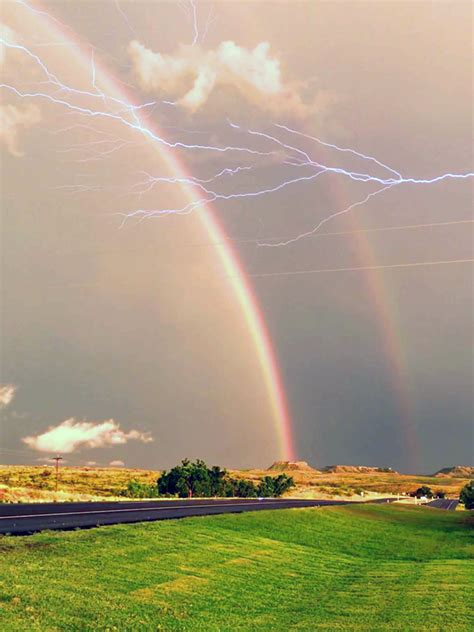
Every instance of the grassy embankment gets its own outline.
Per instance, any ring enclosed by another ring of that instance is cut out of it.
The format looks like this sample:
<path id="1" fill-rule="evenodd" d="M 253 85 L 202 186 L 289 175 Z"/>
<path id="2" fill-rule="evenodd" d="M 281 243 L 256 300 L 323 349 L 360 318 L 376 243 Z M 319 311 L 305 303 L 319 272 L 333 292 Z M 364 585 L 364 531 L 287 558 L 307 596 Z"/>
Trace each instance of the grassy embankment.
<path id="1" fill-rule="evenodd" d="M 117 497 L 121 490 L 125 488 L 129 480 L 134 479 L 149 484 L 156 482 L 160 471 L 118 468 L 101 468 L 61 467 L 59 491 L 56 495 L 54 489 L 55 482 L 54 471 L 51 466 L 0 466 L 0 501 L 17 502 L 84 500 Z M 449 496 L 456 497 L 468 479 L 447 477 L 443 478 L 378 472 L 370 473 L 333 473 L 288 471 L 294 479 L 297 486 L 286 495 L 303 498 L 343 498 L 357 496 L 362 491 L 367 495 L 381 495 L 405 493 L 415 490 L 422 485 L 427 485 L 435 491 L 442 490 Z M 276 473 L 263 470 L 249 470 L 247 471 L 231 471 L 232 476 L 250 479 L 256 481 L 263 476 Z"/>
<path id="2" fill-rule="evenodd" d="M 469 537 L 474 515 L 423 508 L 382 506 L 349 506 L 329 508 L 248 513 L 134 525 L 120 525 L 85 531 L 58 533 L 50 532 L 27 537 L 4 537 L 0 539 L 0 616 L 3 632 L 129 630 L 178 630 L 216 632 L 236 630 L 358 630 L 463 631 L 473 629 L 474 579 L 471 566 L 472 544 Z"/>

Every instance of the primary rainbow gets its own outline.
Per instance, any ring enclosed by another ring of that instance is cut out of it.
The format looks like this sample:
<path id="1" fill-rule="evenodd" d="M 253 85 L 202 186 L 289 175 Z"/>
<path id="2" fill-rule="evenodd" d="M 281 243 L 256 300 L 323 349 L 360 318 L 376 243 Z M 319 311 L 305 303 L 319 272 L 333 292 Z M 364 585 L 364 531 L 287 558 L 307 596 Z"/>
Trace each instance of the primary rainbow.
<path id="1" fill-rule="evenodd" d="M 271 408 L 273 421 L 280 452 L 280 458 L 294 461 L 295 453 L 290 414 L 277 360 L 263 315 L 254 292 L 236 252 L 228 238 L 215 210 L 211 204 L 201 205 L 199 217 L 213 244 L 226 275 L 226 281 L 231 284 L 244 318 L 258 358 Z M 60 23 L 43 11 L 35 11 L 35 17 L 42 22 L 53 35 L 68 39 L 71 52 L 81 64 L 88 66 L 90 62 L 90 51 L 85 51 L 84 46 L 69 29 L 60 28 Z M 111 96 L 133 105 L 133 100 L 110 71 L 96 61 L 96 72 L 101 85 L 105 86 Z M 155 145 L 155 149 L 159 154 L 175 177 L 189 179 L 190 175 L 182 161 L 171 150 Z M 193 185 L 183 185 L 182 189 L 189 202 L 194 202 L 199 194 Z M 157 126 L 152 127 L 147 123 L 149 131 L 157 135 L 163 136 Z"/>

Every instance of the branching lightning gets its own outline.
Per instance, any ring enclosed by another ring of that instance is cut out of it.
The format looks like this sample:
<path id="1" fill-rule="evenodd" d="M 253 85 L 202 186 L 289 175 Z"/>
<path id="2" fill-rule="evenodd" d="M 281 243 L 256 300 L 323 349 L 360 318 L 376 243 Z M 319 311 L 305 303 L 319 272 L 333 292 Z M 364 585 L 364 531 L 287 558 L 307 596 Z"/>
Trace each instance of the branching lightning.
<path id="1" fill-rule="evenodd" d="M 140 194 L 158 192 L 162 186 L 193 187 L 195 194 L 193 201 L 181 207 L 136 208 L 117 213 L 125 221 L 134 218 L 142 220 L 169 215 L 186 215 L 209 203 L 258 198 L 275 195 L 285 189 L 313 183 L 323 177 L 335 177 L 348 180 L 364 188 L 360 195 L 344 208 L 332 210 L 309 230 L 282 240 L 255 241 L 260 247 L 283 247 L 315 234 L 326 223 L 363 205 L 373 198 L 401 186 L 429 186 L 447 180 L 460 180 L 473 177 L 474 173 L 442 173 L 429 178 L 417 178 L 401 173 L 376 157 L 357 150 L 327 142 L 281 123 L 272 124 L 274 134 L 266 130 L 248 129 L 228 120 L 228 131 L 244 141 L 238 144 L 189 143 L 179 139 L 171 141 L 158 134 L 143 122 L 144 114 L 161 105 L 176 105 L 169 101 L 151 101 L 138 104 L 127 102 L 105 93 L 98 82 L 93 49 L 90 61 L 90 90 L 67 85 L 53 72 L 39 55 L 23 44 L 9 41 L 4 37 L 0 37 L 0 44 L 10 51 L 28 58 L 44 77 L 31 89 L 20 88 L 8 83 L 0 84 L 1 89 L 15 98 L 41 102 L 65 109 L 68 113 L 89 120 L 91 124 L 77 123 L 61 130 L 65 131 L 80 127 L 101 133 L 92 123 L 102 120 L 109 121 L 139 137 L 143 143 L 152 142 L 176 152 L 209 152 L 219 158 L 230 155 L 254 158 L 252 164 L 225 164 L 215 173 L 207 177 L 169 177 L 142 172 L 142 179 L 132 187 L 131 193 Z M 135 143 L 120 136 L 106 135 L 95 140 L 70 146 L 65 153 L 85 152 L 87 156 L 77 159 L 77 163 L 101 160 Z M 322 163 L 309 151 L 287 140 L 288 136 L 332 150 L 335 156 L 354 158 L 364 163 L 363 169 L 354 170 Z M 245 184 L 245 174 L 271 164 L 276 166 L 271 184 L 251 187 Z M 193 46 L 204 36 L 212 17 L 209 13 L 204 34 L 200 37 L 196 1 L 181 6 L 193 23 Z M 78 191 L 95 190 L 91 185 L 64 185 Z M 116 9 L 128 20 L 117 0 Z M 18 0 L 19 4 L 36 12 L 25 2 Z M 226 189 L 228 181 L 232 181 L 233 190 Z"/>
<path id="2" fill-rule="evenodd" d="M 191 22 L 193 35 L 191 46 L 195 46 L 198 42 L 202 44 L 204 41 L 211 25 L 216 19 L 212 5 L 209 10 L 202 33 L 200 32 L 199 25 L 198 9 L 197 8 L 196 0 L 188 0 L 185 2 L 180 2 L 178 5 L 187 18 Z"/>

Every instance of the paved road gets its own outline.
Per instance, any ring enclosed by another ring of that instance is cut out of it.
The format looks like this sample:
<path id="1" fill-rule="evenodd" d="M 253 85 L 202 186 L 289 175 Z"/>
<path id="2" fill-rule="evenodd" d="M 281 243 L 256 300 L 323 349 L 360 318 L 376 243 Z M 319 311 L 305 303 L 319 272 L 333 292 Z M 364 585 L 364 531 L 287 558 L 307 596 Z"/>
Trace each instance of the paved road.
<path id="1" fill-rule="evenodd" d="M 195 516 L 272 509 L 311 507 L 347 504 L 351 501 L 323 500 L 259 499 L 202 499 L 198 500 L 179 500 L 141 501 L 70 503 L 0 504 L 0 534 L 11 534 L 20 535 L 48 529 L 65 529 L 84 528 L 111 524 L 161 520 Z M 394 499 L 378 499 L 373 503 L 385 503 Z"/>
<path id="2" fill-rule="evenodd" d="M 433 507 L 440 509 L 449 510 L 455 510 L 458 504 L 459 504 L 459 500 L 455 499 L 437 499 L 426 504 L 426 506 Z"/>

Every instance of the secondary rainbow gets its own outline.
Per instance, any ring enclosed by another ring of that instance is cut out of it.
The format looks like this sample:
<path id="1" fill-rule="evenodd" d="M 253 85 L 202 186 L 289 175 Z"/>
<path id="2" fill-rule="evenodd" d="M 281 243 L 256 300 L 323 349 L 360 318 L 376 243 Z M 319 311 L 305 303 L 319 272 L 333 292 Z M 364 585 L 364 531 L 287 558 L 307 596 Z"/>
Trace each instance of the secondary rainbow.
<path id="1" fill-rule="evenodd" d="M 403 345 L 395 317 L 395 310 L 389 299 L 389 293 L 382 272 L 376 269 L 377 263 L 373 248 L 366 233 L 361 230 L 362 226 L 356 214 L 351 213 L 348 218 L 353 231 L 346 236 L 354 243 L 356 258 L 364 269 L 363 274 L 368 296 L 372 303 L 377 318 L 378 334 L 390 373 L 392 390 L 398 411 L 403 437 L 404 447 L 407 453 L 408 466 L 413 472 L 417 471 L 419 456 L 419 447 L 414 425 L 414 416 L 409 379 L 403 352 Z M 338 207 L 343 208 L 347 207 L 350 203 L 345 184 L 330 185 L 330 192 Z"/>

